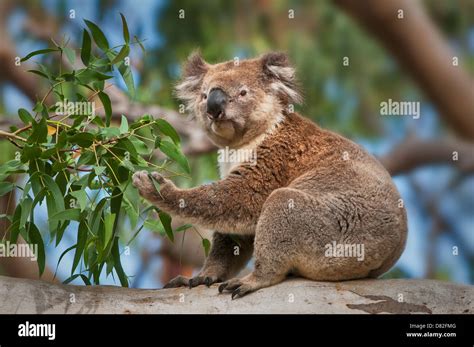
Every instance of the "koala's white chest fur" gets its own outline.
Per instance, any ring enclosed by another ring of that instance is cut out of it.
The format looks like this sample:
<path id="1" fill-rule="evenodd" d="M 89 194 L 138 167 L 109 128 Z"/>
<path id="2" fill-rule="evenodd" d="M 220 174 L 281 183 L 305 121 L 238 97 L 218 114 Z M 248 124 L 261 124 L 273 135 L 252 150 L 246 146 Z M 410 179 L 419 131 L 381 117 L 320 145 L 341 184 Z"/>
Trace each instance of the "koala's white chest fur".
<path id="1" fill-rule="evenodd" d="M 257 159 L 257 148 L 263 141 L 267 135 L 266 133 L 259 136 L 255 139 L 249 143 L 237 149 L 224 148 L 218 149 L 218 162 L 220 175 L 221 179 L 222 179 L 228 176 L 230 172 L 231 172 L 244 163 L 248 163 L 255 164 Z"/>
<path id="2" fill-rule="evenodd" d="M 223 162 L 219 162 L 219 171 L 221 179 L 227 177 L 230 172 L 241 164 L 242 163 L 235 163 Z"/>
<path id="3" fill-rule="evenodd" d="M 252 165 L 255 165 L 258 159 L 258 154 L 257 149 L 266 137 L 277 131 L 279 125 L 284 119 L 284 115 L 278 112 L 273 112 L 274 118 L 268 127 L 267 131 L 256 137 L 248 143 L 236 149 L 222 148 L 218 150 L 218 161 L 220 176 L 223 179 L 228 176 L 230 172 L 231 172 L 244 163 L 248 163 Z"/>

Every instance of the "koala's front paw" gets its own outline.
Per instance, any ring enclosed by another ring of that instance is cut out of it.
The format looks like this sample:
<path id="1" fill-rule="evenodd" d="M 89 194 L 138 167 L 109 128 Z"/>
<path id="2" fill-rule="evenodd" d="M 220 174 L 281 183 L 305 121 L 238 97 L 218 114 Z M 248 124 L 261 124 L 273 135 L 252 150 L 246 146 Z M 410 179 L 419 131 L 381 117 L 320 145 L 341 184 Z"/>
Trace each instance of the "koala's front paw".
<path id="1" fill-rule="evenodd" d="M 205 285 L 209 287 L 213 284 L 222 282 L 222 279 L 216 276 L 203 276 L 199 275 L 193 278 L 189 278 L 182 276 L 178 276 L 173 279 L 162 288 L 173 288 L 185 286 L 192 288 L 201 285 Z"/>
<path id="2" fill-rule="evenodd" d="M 133 184 L 138 190 L 141 196 L 152 202 L 157 203 L 165 201 L 166 197 L 166 193 L 175 188 L 174 184 L 169 180 L 164 178 L 156 172 L 149 173 L 146 171 L 141 171 L 134 173 L 132 178 Z M 153 181 L 152 177 L 159 183 L 160 187 L 160 191 L 157 190 Z"/>

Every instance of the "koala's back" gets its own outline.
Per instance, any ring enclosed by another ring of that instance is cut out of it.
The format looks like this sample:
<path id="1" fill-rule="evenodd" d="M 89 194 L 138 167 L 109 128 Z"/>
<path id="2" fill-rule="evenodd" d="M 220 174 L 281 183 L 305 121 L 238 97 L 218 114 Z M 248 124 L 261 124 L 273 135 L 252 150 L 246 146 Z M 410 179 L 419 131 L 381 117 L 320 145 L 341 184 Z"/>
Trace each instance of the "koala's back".
<path id="1" fill-rule="evenodd" d="M 293 218 L 287 229 L 278 232 L 292 234 L 293 245 L 289 248 L 299 250 L 295 255 L 294 272 L 309 278 L 320 280 L 338 280 L 376 276 L 386 271 L 396 262 L 404 248 L 407 231 L 406 213 L 397 190 L 387 172 L 377 160 L 358 145 L 334 133 L 320 128 L 313 123 L 295 114 L 291 114 L 279 130 L 262 143 L 258 150 L 258 162 L 263 173 L 260 184 L 265 184 L 264 175 L 274 178 L 282 185 L 271 193 L 262 210 L 262 218 L 269 221 L 280 219 L 282 214 Z M 345 245 L 364 245 L 365 258 L 362 262 L 353 257 L 326 257 L 325 246 L 334 242 Z M 274 203 L 276 195 L 283 197 L 287 196 L 294 208 L 287 208 L 284 203 L 280 206 Z M 279 225 L 280 229 L 286 228 Z"/>

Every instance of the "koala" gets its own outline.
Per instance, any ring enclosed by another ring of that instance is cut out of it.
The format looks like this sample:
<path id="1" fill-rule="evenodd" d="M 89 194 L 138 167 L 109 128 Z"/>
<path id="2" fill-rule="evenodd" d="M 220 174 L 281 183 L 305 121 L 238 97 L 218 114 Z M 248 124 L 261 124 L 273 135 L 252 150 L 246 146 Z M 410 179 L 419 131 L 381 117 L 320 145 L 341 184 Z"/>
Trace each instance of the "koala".
<path id="1" fill-rule="evenodd" d="M 209 137 L 218 147 L 236 150 L 246 149 L 256 152 L 256 162 L 220 163 L 221 180 L 190 189 L 181 189 L 156 172 L 150 174 L 161 184 L 158 192 L 147 171 L 135 172 L 133 182 L 142 196 L 162 210 L 173 216 L 214 231 L 210 253 L 201 271 L 194 278 L 176 277 L 164 287 L 211 285 L 219 282 L 218 292 L 230 292 L 233 299 L 281 282 L 289 275 L 298 276 L 317 281 L 339 281 L 379 276 L 391 268 L 403 252 L 407 236 L 407 220 L 403 202 L 389 174 L 379 162 L 359 145 L 335 133 L 321 128 L 311 121 L 292 111 L 292 105 L 302 103 L 303 99 L 295 77 L 295 70 L 285 53 L 271 53 L 252 59 L 211 64 L 205 62 L 199 53 L 193 53 L 184 65 L 182 78 L 176 87 L 177 96 L 184 101 L 188 110 L 194 115 Z M 242 278 L 235 277 L 253 255 L 255 259 L 254 270 Z M 348 251 L 354 246 L 362 246 L 363 256 L 356 257 Z"/>

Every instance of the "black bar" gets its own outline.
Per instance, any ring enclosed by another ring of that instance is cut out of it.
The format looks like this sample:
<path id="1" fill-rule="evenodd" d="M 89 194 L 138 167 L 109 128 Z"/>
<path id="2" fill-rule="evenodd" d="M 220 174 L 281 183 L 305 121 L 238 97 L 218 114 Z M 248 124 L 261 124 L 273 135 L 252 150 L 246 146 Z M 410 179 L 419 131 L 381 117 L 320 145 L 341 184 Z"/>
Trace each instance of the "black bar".
<path id="1" fill-rule="evenodd" d="M 314 346 L 340 345 L 342 343 L 373 344 L 377 346 L 420 345 L 459 346 L 474 346 L 474 315 L 468 315 L 242 315 L 0 315 L 0 347 L 34 345 L 67 346 L 71 344 L 93 343 L 92 346 L 103 342 L 105 347 L 118 342 L 120 346 L 126 342 L 157 346 L 168 342 L 180 344 L 213 344 L 238 343 L 244 345 L 254 345 L 259 337 L 264 339 L 265 345 L 273 341 L 280 344 L 290 340 L 292 345 L 300 342 Z M 55 340 L 50 340 L 46 337 L 19 337 L 19 326 L 27 322 L 37 324 L 55 324 Z M 427 336 L 434 333 L 453 334 L 456 336 Z M 425 336 L 407 336 L 407 333 L 419 333 Z"/>

